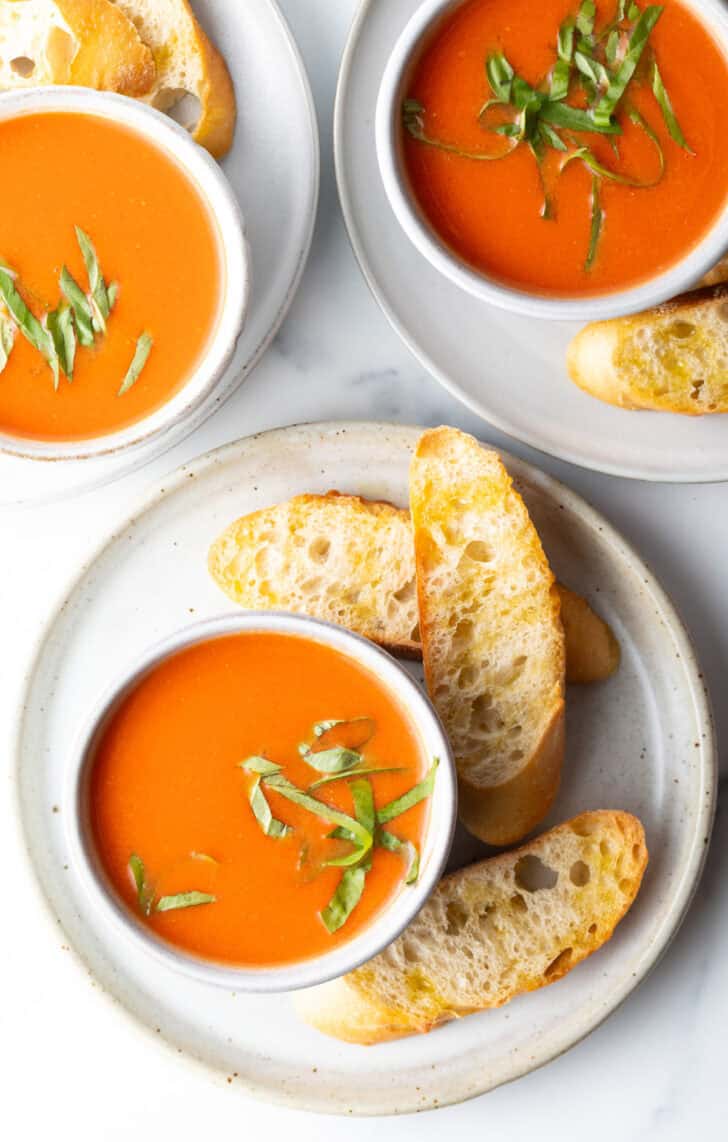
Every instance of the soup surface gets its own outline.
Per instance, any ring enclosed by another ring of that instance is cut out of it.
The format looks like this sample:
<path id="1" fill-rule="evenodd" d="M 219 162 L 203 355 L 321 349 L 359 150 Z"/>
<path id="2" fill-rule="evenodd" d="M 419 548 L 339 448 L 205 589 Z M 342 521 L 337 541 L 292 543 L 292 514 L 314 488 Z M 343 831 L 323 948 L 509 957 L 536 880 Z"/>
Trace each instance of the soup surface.
<path id="1" fill-rule="evenodd" d="M 13 269 L 17 291 L 37 319 L 65 304 L 59 280 L 64 264 L 85 294 L 91 289 L 75 226 L 91 238 L 106 283 L 118 283 L 118 293 L 102 333 L 96 329 L 92 345 L 77 344 L 71 383 L 61 368 L 56 389 L 51 368 L 41 352 L 16 329 L 11 351 L 0 374 L 0 433 L 46 440 L 76 440 L 109 433 L 137 421 L 164 403 L 190 375 L 211 336 L 220 303 L 220 255 L 216 228 L 197 189 L 177 164 L 133 131 L 100 118 L 73 113 L 41 113 L 0 122 L 0 163 L 4 174 L 0 215 L 0 261 Z M 134 384 L 118 395 L 143 333 L 152 337 L 151 350 Z M 0 299 L 0 315 L 8 313 Z"/>
<path id="2" fill-rule="evenodd" d="M 434 230 L 463 260 L 484 273 L 531 292 L 572 296 L 604 292 L 636 284 L 668 268 L 700 240 L 725 204 L 728 191 L 728 145 L 724 126 L 728 115 L 728 67 L 720 49 L 698 19 L 676 0 L 664 0 L 659 13 L 645 5 L 603 0 L 579 5 L 577 0 L 467 0 L 446 16 L 416 62 L 405 92 L 403 136 L 405 164 L 414 195 Z M 588 130 L 596 109 L 603 131 Z M 569 117 L 569 108 L 590 116 L 590 122 Z M 481 159 L 483 154 L 501 156 L 495 161 Z"/>
<path id="3" fill-rule="evenodd" d="M 374 675 L 332 649 L 304 638 L 266 633 L 245 633 L 209 640 L 175 654 L 155 667 L 126 698 L 104 731 L 93 763 L 89 793 L 93 836 L 100 860 L 118 894 L 159 937 L 200 958 L 246 966 L 281 965 L 323 954 L 359 933 L 388 903 L 412 872 L 412 859 L 422 840 L 430 802 L 425 790 L 413 791 L 431 767 L 414 726 Z M 404 794 L 412 805 L 382 825 L 402 846 L 390 852 L 380 831 L 366 856 L 355 841 L 328 836 L 342 821 L 328 816 L 332 808 L 355 822 L 366 818 L 367 785 L 378 812 Z M 290 798 L 302 794 L 319 805 L 323 818 Z M 308 743 L 316 753 L 304 760 L 298 743 Z M 260 775 L 267 765 L 280 771 L 267 778 Z M 273 776 L 283 782 L 288 798 L 275 787 Z M 357 776 L 354 770 L 388 769 Z"/>

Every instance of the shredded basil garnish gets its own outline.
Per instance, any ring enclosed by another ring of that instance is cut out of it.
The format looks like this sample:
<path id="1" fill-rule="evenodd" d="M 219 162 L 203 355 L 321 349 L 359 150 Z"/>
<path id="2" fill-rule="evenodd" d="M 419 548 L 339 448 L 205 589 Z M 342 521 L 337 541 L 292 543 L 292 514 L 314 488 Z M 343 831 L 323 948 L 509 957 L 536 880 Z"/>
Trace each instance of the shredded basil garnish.
<path id="1" fill-rule="evenodd" d="M 308 765 L 323 773 L 342 773 L 362 763 L 362 755 L 357 751 L 341 746 L 337 746 L 330 749 L 315 752 L 307 748 L 303 750 L 299 746 L 299 751 Z"/>
<path id="2" fill-rule="evenodd" d="M 363 867 L 347 868 L 343 873 L 338 885 L 330 901 L 320 913 L 321 918 L 328 932 L 332 934 L 343 926 L 360 900 L 365 886 L 366 872 Z"/>
<path id="3" fill-rule="evenodd" d="M 263 776 L 269 776 L 279 773 L 283 767 L 275 763 L 271 762 L 266 758 L 258 755 L 255 755 L 237 764 L 247 772 L 257 774 Z"/>
<path id="4" fill-rule="evenodd" d="M 249 798 L 250 804 L 255 817 L 265 835 L 281 838 L 289 835 L 292 831 L 290 827 L 273 817 L 270 807 L 261 786 L 261 778 L 257 777 L 250 791 Z"/>
<path id="5" fill-rule="evenodd" d="M 401 772 L 404 767 L 392 766 L 359 766 L 352 769 L 338 773 L 328 774 L 323 777 L 318 779 L 307 787 L 309 792 L 328 784 L 360 776 L 391 772 Z"/>
<path id="6" fill-rule="evenodd" d="M 52 337 L 48 331 L 29 309 L 15 285 L 15 274 L 4 265 L 0 269 L 0 297 L 17 327 L 29 343 L 43 356 L 53 372 L 54 385 L 57 389 L 59 364 Z"/>
<path id="7" fill-rule="evenodd" d="M 138 339 L 132 361 L 120 387 L 117 395 L 122 396 L 135 384 L 147 361 L 153 345 L 153 337 L 147 332 L 143 332 Z"/>
<path id="8" fill-rule="evenodd" d="M 439 759 L 435 758 L 425 778 L 405 793 L 377 811 L 377 819 L 379 824 L 385 824 L 405 812 L 430 796 L 434 789 L 436 773 L 439 763 Z"/>
<path id="9" fill-rule="evenodd" d="M 119 287 L 117 281 L 106 286 L 93 242 L 87 233 L 76 225 L 75 231 L 88 276 L 89 290 L 87 295 L 66 266 L 62 267 L 59 284 L 64 300 L 53 310 L 46 310 L 40 318 L 36 317 L 26 304 L 16 284 L 17 273 L 0 258 L 0 299 L 9 315 L 10 328 L 5 313 L 0 313 L 0 373 L 5 367 L 14 342 L 14 330 L 19 329 L 33 347 L 43 355 L 52 370 L 55 389 L 58 389 L 60 370 L 72 381 L 77 347 L 93 347 L 96 334 L 105 334 L 107 321 L 118 297 Z M 134 384 L 145 364 L 153 343 L 150 333 L 143 333 L 137 342 L 134 357 L 119 392 L 120 396 Z"/>
<path id="10" fill-rule="evenodd" d="M 47 315 L 47 328 L 52 338 L 61 369 L 70 382 L 73 378 L 76 349 L 76 334 L 73 313 L 70 307 L 62 304 L 58 308 Z"/>
<path id="11" fill-rule="evenodd" d="M 340 729 L 345 735 L 347 748 L 360 749 L 373 737 L 376 727 L 374 720 L 368 715 L 347 719 L 330 719 L 317 722 L 313 728 L 313 734 L 319 743 L 329 737 L 332 731 Z"/>
<path id="12" fill-rule="evenodd" d="M 389 851 L 404 854 L 408 860 L 405 882 L 408 885 L 416 883 L 419 875 L 419 854 L 416 846 L 408 841 L 403 841 L 387 830 L 378 830 L 376 837 L 377 843 Z"/>
<path id="13" fill-rule="evenodd" d="M 694 154 L 687 142 L 674 111 L 670 98 L 665 87 L 656 62 L 653 65 L 653 74 L 652 89 L 662 112 L 663 117 L 669 133 L 675 142 L 690 154 Z"/>
<path id="14" fill-rule="evenodd" d="M 143 862 L 137 854 L 132 854 L 129 859 L 128 866 L 136 889 L 139 908 L 143 915 L 149 916 L 151 912 L 154 894 L 154 889 L 147 881 Z"/>
<path id="15" fill-rule="evenodd" d="M 94 246 L 90 238 L 80 227 L 76 226 L 75 231 L 86 269 L 89 283 L 91 307 L 94 312 L 94 323 L 97 332 L 104 333 L 106 329 L 106 320 L 110 313 L 110 305 L 106 287 Z"/>
<path id="16" fill-rule="evenodd" d="M 0 312 L 0 374 L 5 368 L 14 345 L 14 324 Z"/>
<path id="17" fill-rule="evenodd" d="M 594 120 L 597 125 L 604 125 L 609 123 L 633 76 L 647 43 L 650 33 L 664 11 L 660 6 L 649 6 L 640 14 L 630 36 L 626 53 L 616 72 L 611 79 L 607 90 L 594 109 Z"/>
<path id="18" fill-rule="evenodd" d="M 497 100 L 502 103 L 507 103 L 511 102 L 514 71 L 506 57 L 502 52 L 491 54 L 486 61 L 486 74 L 491 88 Z"/>
<path id="19" fill-rule="evenodd" d="M 591 269 L 595 259 L 603 220 L 603 214 L 601 206 L 600 192 L 601 182 L 596 172 L 592 177 L 591 206 L 591 219 L 589 245 L 585 265 L 586 270 Z"/>
<path id="20" fill-rule="evenodd" d="M 85 347 L 94 345 L 93 313 L 87 297 L 66 266 L 64 265 L 61 272 L 60 281 L 61 290 L 72 306 L 79 343 Z"/>
<path id="21" fill-rule="evenodd" d="M 374 833 L 376 818 L 372 786 L 368 780 L 363 778 L 351 782 L 350 786 L 354 805 L 355 816 L 360 825 L 370 833 Z"/>
<path id="22" fill-rule="evenodd" d="M 352 834 L 357 848 L 354 852 L 333 862 L 343 867 L 354 864 L 371 849 L 373 842 L 373 835 L 350 816 L 324 803 L 304 792 L 280 774 L 277 774 L 263 779 L 267 789 L 273 790 L 292 802 L 299 805 L 320 818 L 342 827 Z"/>
<path id="23" fill-rule="evenodd" d="M 558 32 L 557 47 L 558 58 L 552 72 L 549 91 L 549 99 L 557 102 L 566 98 L 569 92 L 569 88 L 574 48 L 574 21 L 569 19 L 562 24 Z"/>
<path id="24" fill-rule="evenodd" d="M 590 37 L 594 30 L 596 11 L 594 0 L 582 0 L 576 19 L 576 27 L 583 37 Z"/>
<path id="25" fill-rule="evenodd" d="M 476 161 L 494 161 L 504 158 L 513 150 L 515 145 L 500 153 L 494 154 L 483 152 L 472 152 L 464 150 L 455 145 L 431 137 L 426 134 L 424 126 L 424 106 L 415 100 L 408 99 L 403 102 L 403 125 L 406 131 L 415 139 L 424 144 L 454 155 Z"/>
<path id="26" fill-rule="evenodd" d="M 216 902 L 216 897 L 213 895 L 196 891 L 190 891 L 173 895 L 162 896 L 157 902 L 154 908 L 154 912 L 164 912 L 202 905 Z"/>
<path id="27" fill-rule="evenodd" d="M 345 868 L 340 881 L 330 901 L 320 914 L 322 921 L 331 934 L 344 924 L 359 901 L 364 889 L 366 875 L 371 867 L 371 850 L 361 856 L 359 862 L 353 867 Z M 359 825 L 370 833 L 374 833 L 376 818 L 373 793 L 370 783 L 366 780 L 358 780 L 351 783 L 352 794 L 356 819 Z M 337 828 L 336 833 L 343 839 L 349 840 L 350 836 L 343 828 L 339 834 Z M 337 860 L 330 860 L 327 865 L 337 865 Z"/>

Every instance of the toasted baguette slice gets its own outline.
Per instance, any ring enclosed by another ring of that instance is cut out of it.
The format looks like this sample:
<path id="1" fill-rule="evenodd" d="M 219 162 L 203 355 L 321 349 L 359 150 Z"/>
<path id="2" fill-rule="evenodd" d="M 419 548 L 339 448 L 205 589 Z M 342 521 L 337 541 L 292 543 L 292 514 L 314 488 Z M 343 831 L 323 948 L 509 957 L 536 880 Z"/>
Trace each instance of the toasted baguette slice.
<path id="1" fill-rule="evenodd" d="M 154 84 L 155 66 L 151 50 L 142 41 L 136 29 L 126 15 L 109 0 L 0 0 L 0 89 L 7 90 L 50 84 L 76 84 L 137 97 L 147 94 Z"/>
<path id="2" fill-rule="evenodd" d="M 414 550 L 409 513 L 384 503 L 330 493 L 326 496 L 297 496 L 294 510 L 287 504 L 235 521 L 212 546 L 209 567 L 219 587 L 243 608 L 296 610 L 322 619 L 337 615 L 335 621 L 395 652 L 414 658 L 421 658 L 416 595 L 414 589 Z M 566 651 L 566 678 L 568 682 L 596 682 L 608 678 L 619 666 L 620 647 L 608 624 L 593 611 L 585 599 L 558 583 Z M 317 552 L 336 535 L 338 544 L 352 536 L 354 547 L 344 556 L 348 578 L 340 578 L 338 561 L 324 577 L 324 585 L 314 576 L 314 591 L 308 585 L 313 572 L 321 570 L 320 558 L 299 556 L 295 563 L 279 564 L 283 569 L 281 575 L 272 575 L 263 557 L 264 572 L 261 576 L 255 563 L 259 547 L 270 545 L 270 538 L 262 539 L 272 512 L 288 523 L 276 522 L 276 535 L 286 535 L 286 526 L 304 534 Z M 361 591 L 369 592 L 371 604 L 381 608 L 378 614 L 351 603 L 352 596 Z M 389 584 L 389 590 L 371 593 L 372 582 Z M 398 572 L 392 580 L 391 551 L 400 562 Z M 261 590 L 261 579 L 268 581 L 265 591 Z"/>
<path id="3" fill-rule="evenodd" d="M 607 941 L 636 898 L 648 859 L 642 824 L 625 812 L 599 811 L 583 814 L 533 840 L 523 848 L 471 865 L 445 878 L 404 933 L 384 951 L 359 969 L 330 983 L 300 992 L 294 998 L 299 1015 L 320 1031 L 346 1041 L 368 1045 L 429 1030 L 451 1019 L 504 1004 L 520 994 L 555 982 Z"/>
<path id="4" fill-rule="evenodd" d="M 228 527 L 210 548 L 208 564 L 211 575 L 227 595 L 242 606 L 254 610 L 279 609 L 300 612 L 342 625 L 395 651 L 413 656 L 420 650 L 412 542 L 409 515 L 389 504 L 332 493 L 325 496 L 301 495 L 285 503 L 243 517 Z"/>
<path id="5" fill-rule="evenodd" d="M 684 294 L 663 305 L 634 316 L 595 323 L 587 326 L 571 341 L 567 356 L 568 370 L 576 384 L 599 399 L 628 409 L 648 409 L 691 415 L 728 412 L 728 285 L 716 285 Z"/>
<path id="6" fill-rule="evenodd" d="M 235 96 L 231 79 L 223 58 L 202 30 L 187 0 L 115 0 L 116 5 L 136 26 L 143 40 L 152 50 L 156 67 L 156 80 L 145 100 L 160 110 L 171 111 L 176 107 L 183 109 L 183 101 L 188 95 L 200 115 L 192 114 L 184 125 L 189 127 L 194 138 L 218 159 L 228 152 L 232 144 L 236 118 Z"/>
<path id="7" fill-rule="evenodd" d="M 483 449 L 474 438 L 450 428 L 437 428 L 422 434 L 410 467 L 410 501 L 414 530 L 416 574 L 425 677 L 429 692 L 448 733 L 458 768 L 461 820 L 478 838 L 495 845 L 511 844 L 525 836 L 545 816 L 558 788 L 564 748 L 564 700 L 565 652 L 559 598 L 549 564 L 525 506 L 497 453 Z"/>

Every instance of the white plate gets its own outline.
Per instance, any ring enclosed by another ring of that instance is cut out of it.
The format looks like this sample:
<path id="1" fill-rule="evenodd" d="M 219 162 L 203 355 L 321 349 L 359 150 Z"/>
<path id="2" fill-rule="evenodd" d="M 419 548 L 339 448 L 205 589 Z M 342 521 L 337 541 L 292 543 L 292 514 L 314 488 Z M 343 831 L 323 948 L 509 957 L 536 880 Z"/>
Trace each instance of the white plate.
<path id="1" fill-rule="evenodd" d="M 318 129 L 308 81 L 296 44 L 274 0 L 197 0 L 194 7 L 206 29 L 224 52 L 235 86 L 238 109 L 238 123 L 233 148 L 221 164 L 240 202 L 251 254 L 251 299 L 244 328 L 231 363 L 209 399 L 170 430 L 129 454 L 78 461 L 47 463 L 0 455 L 0 504 L 35 502 L 54 499 L 84 491 L 129 473 L 181 441 L 222 405 L 251 371 L 275 335 L 293 299 L 308 257 L 317 207 L 319 180 Z"/>
<path id="2" fill-rule="evenodd" d="M 384 66 L 398 36 L 419 4 L 419 0 L 361 0 L 341 65 L 335 112 L 334 144 L 340 200 L 352 245 L 366 280 L 388 319 L 420 362 L 456 397 L 494 426 L 538 449 L 588 468 L 641 479 L 684 482 L 728 480 L 728 416 L 689 417 L 615 409 L 583 393 L 569 380 L 565 365 L 565 348 L 580 326 L 519 317 L 491 307 L 459 290 L 424 259 L 401 229 L 386 199 L 375 153 L 374 110 Z"/>
<path id="3" fill-rule="evenodd" d="M 568 751 L 562 787 L 549 824 L 589 808 L 625 808 L 644 820 L 651 859 L 639 900 L 608 946 L 560 982 L 496 1011 L 469 1017 L 427 1035 L 368 1049 L 337 1043 L 297 1023 L 287 996 L 237 996 L 176 975 L 138 948 L 113 940 L 86 898 L 68 857 L 61 811 L 64 771 L 77 728 L 121 665 L 186 622 L 234 609 L 206 574 L 206 551 L 211 540 L 234 517 L 302 492 L 347 491 L 407 504 L 407 466 L 419 429 L 362 423 L 304 426 L 269 432 L 221 448 L 170 475 L 114 532 L 82 570 L 44 632 L 29 674 L 17 730 L 17 779 L 21 817 L 29 852 L 46 898 L 79 955 L 104 989 L 153 1034 L 148 1041 L 167 1041 L 183 1053 L 229 1075 L 235 1085 L 272 1100 L 323 1111 L 375 1113 L 415 1110 L 463 1099 L 521 1075 L 559 1054 L 589 1032 L 627 996 L 664 950 L 684 914 L 701 869 L 713 813 L 715 770 L 710 712 L 688 637 L 657 582 L 614 530 L 575 494 L 519 460 L 506 458 L 532 512 L 558 576 L 591 598 L 613 625 L 623 648 L 620 672 L 604 685 L 570 689 L 568 697 Z M 479 845 L 460 837 L 455 861 L 473 858 Z"/>

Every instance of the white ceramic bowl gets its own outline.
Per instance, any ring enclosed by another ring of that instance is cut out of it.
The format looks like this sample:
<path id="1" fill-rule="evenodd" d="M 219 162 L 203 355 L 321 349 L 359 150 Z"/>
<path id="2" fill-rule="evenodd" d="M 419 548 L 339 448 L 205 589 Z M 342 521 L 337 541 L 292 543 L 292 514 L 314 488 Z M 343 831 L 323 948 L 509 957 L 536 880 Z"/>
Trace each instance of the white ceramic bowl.
<path id="1" fill-rule="evenodd" d="M 73 752 L 67 777 L 64 811 L 71 858 L 98 916 L 102 916 L 109 941 L 118 934 L 141 943 L 148 952 L 171 967 L 199 980 L 235 990 L 255 992 L 284 991 L 311 986 L 347 972 L 376 954 L 397 937 L 423 905 L 442 874 L 451 846 L 457 814 L 457 791 L 454 765 L 449 743 L 437 716 L 423 690 L 394 658 L 368 641 L 340 627 L 305 617 L 279 612 L 243 612 L 207 620 L 182 629 L 148 651 L 124 673 L 95 709 Z M 125 697 L 154 666 L 181 649 L 223 635 L 262 631 L 298 636 L 330 646 L 376 675 L 411 719 L 420 736 L 426 756 L 440 758 L 421 857 L 420 874 L 416 885 L 402 885 L 394 899 L 359 936 L 323 955 L 288 965 L 265 968 L 239 968 L 192 956 L 157 938 L 119 899 L 96 855 L 89 825 L 88 786 L 96 747 L 104 728 Z"/>
<path id="2" fill-rule="evenodd" d="M 75 87 L 48 87 L 0 94 L 0 122 L 26 115 L 48 112 L 72 112 L 106 119 L 129 128 L 173 159 L 196 188 L 209 210 L 218 238 L 221 272 L 221 299 L 217 321 L 201 359 L 186 381 L 162 406 L 125 428 L 89 439 L 73 441 L 41 441 L 0 433 L 0 452 L 46 461 L 75 460 L 130 451 L 153 437 L 161 435 L 205 400 L 221 379 L 231 358 L 245 319 L 250 289 L 250 266 L 242 219 L 237 201 L 221 169 L 206 151 L 193 141 L 187 131 L 163 114 L 139 102 L 116 94 Z"/>
<path id="3" fill-rule="evenodd" d="M 561 297 L 527 292 L 506 285 L 469 266 L 440 239 L 420 210 L 409 186 L 402 159 L 401 108 L 413 66 L 441 20 L 464 0 L 424 0 L 407 24 L 395 44 L 384 71 L 377 100 L 375 124 L 377 158 L 387 197 L 402 228 L 423 256 L 437 269 L 462 289 L 486 302 L 517 313 L 540 318 L 562 320 L 596 320 L 639 311 L 662 302 L 690 287 L 721 258 L 728 248 L 728 202 L 703 239 L 667 271 L 641 284 L 622 290 L 585 297 Z M 725 7 L 716 0 L 682 0 L 699 18 L 728 57 L 728 15 Z"/>

